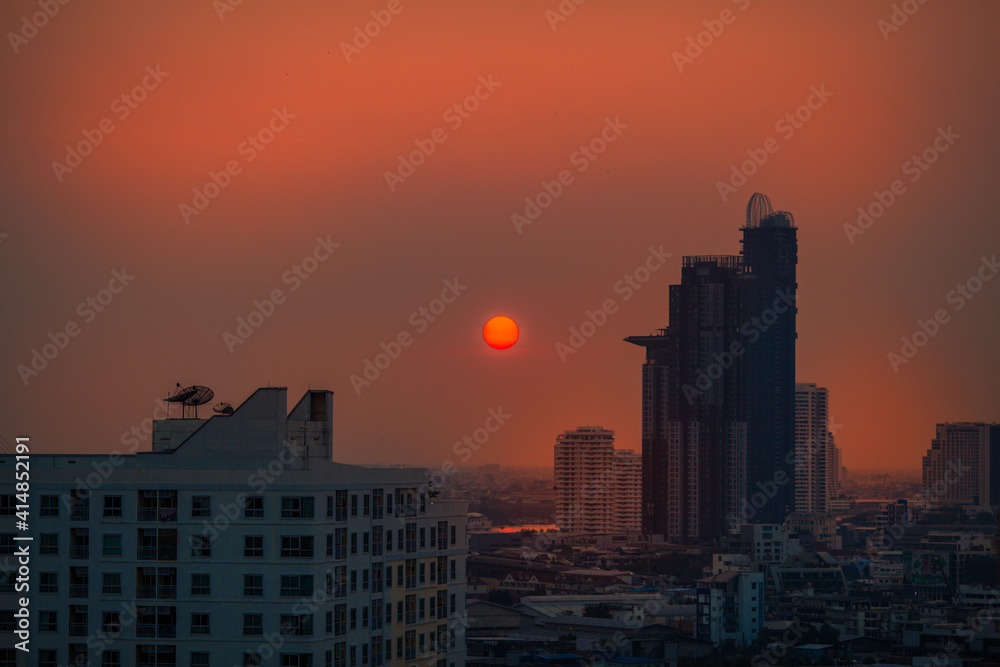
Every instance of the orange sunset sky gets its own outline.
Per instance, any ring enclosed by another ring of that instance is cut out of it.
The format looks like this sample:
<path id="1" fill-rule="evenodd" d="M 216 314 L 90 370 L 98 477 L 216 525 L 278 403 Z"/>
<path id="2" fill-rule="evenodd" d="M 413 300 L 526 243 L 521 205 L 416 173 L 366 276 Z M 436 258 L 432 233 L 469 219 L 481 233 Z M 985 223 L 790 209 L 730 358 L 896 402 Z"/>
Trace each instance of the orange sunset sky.
<path id="1" fill-rule="evenodd" d="M 211 385 L 218 399 L 239 405 L 257 386 L 286 385 L 292 402 L 308 387 L 334 390 L 336 458 L 345 462 L 462 463 L 451 447 L 500 407 L 512 417 L 466 464 L 550 465 L 556 433 L 582 424 L 615 429 L 617 447 L 640 448 L 640 350 L 620 339 L 666 325 L 668 285 L 679 282 L 682 255 L 737 253 L 747 199 L 757 190 L 794 215 L 799 231 L 797 380 L 829 387 L 837 440 L 848 468 L 917 469 L 938 421 L 1000 421 L 999 280 L 988 280 L 960 309 L 948 292 L 971 278 L 1000 250 L 997 116 L 1000 4 L 976 2 L 893 2 L 573 2 L 552 0 L 486 3 L 185 0 L 171 3 L 69 2 L 31 28 L 38 1 L 10 0 L 0 7 L 3 135 L 0 240 L 0 311 L 3 315 L 0 435 L 31 436 L 34 452 L 125 452 L 121 436 L 144 421 L 176 383 Z M 949 318 L 911 360 L 894 369 L 886 356 L 942 308 Z M 609 298 L 616 307 L 592 338 L 563 361 L 555 347 Z M 503 313 L 518 321 L 521 339 L 510 350 L 494 351 L 480 337 L 485 320 Z M 406 332 L 412 340 L 369 386 L 350 382 L 390 342 Z M 572 179 L 529 226 L 511 220 L 565 169 Z M 224 337 L 277 289 L 283 302 L 241 343 Z M 844 229 L 898 179 L 896 200 L 860 235 Z M 411 174 L 387 184 L 386 172 L 437 132 L 433 150 Z M 615 289 L 659 247 L 671 255 L 638 290 Z M 236 165 L 226 185 L 195 215 L 181 211 L 228 164 Z M 718 187 L 749 152 L 767 159 L 724 199 Z M 41 371 L 29 372 L 33 356 L 69 325 L 75 333 Z M 441 296 L 446 279 L 463 285 L 433 322 L 410 316 Z M 123 267 L 132 278 L 98 312 L 87 305 Z M 293 268 L 316 250 L 318 237 L 337 246 L 298 280 Z M 601 136 L 608 122 L 618 125 L 602 153 L 581 160 L 580 147 Z M 374 13 L 387 24 L 344 55 Z M 86 134 L 101 140 L 77 162 L 66 155 Z M 925 170 L 905 164 L 944 136 Z M 478 90 L 481 97 L 461 116 L 453 107 Z M 781 121 L 812 99 L 805 121 Z"/>

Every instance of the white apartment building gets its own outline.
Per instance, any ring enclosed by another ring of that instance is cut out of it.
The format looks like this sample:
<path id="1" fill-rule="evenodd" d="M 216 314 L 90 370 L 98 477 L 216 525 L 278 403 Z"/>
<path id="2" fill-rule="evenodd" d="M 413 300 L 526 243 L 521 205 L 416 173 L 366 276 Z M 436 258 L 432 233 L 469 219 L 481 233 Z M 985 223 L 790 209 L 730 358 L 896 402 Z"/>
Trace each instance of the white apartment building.
<path id="1" fill-rule="evenodd" d="M 961 505 L 977 507 L 985 510 L 1000 503 L 1000 424 L 990 424 L 979 422 L 955 422 L 936 424 L 936 435 L 923 459 L 922 473 L 924 494 L 931 505 Z"/>
<path id="2" fill-rule="evenodd" d="M 630 533 L 637 533 L 641 532 L 642 466 L 641 455 L 636 453 L 632 450 L 615 450 L 612 464 L 614 475 L 613 508 L 612 513 L 613 526 L 616 531 L 624 531 Z"/>
<path id="3" fill-rule="evenodd" d="M 746 572 L 728 571 L 699 580 L 697 584 L 697 618 L 695 633 L 697 638 L 710 640 L 718 647 L 731 640 L 738 646 L 745 647 L 751 644 L 762 630 L 764 617 L 764 575 L 760 572 Z"/>
<path id="4" fill-rule="evenodd" d="M 829 502 L 838 483 L 838 472 L 839 458 L 834 451 L 833 438 L 829 431 L 828 390 L 811 383 L 795 383 L 795 454 L 794 477 L 794 511 L 805 514 L 829 512 Z"/>
<path id="5" fill-rule="evenodd" d="M 641 458 L 631 450 L 616 451 L 614 447 L 614 432 L 600 427 L 581 427 L 558 434 L 555 449 L 556 523 L 563 532 L 605 533 L 640 530 L 641 482 Z"/>
<path id="6" fill-rule="evenodd" d="M 233 412 L 204 419 L 171 419 L 154 422 L 152 451 L 126 455 L 31 455 L 30 529 L 20 535 L 30 535 L 30 653 L 0 648 L 0 664 L 39 667 L 86 664 L 103 667 L 238 667 L 257 664 L 287 667 L 376 667 L 389 666 L 465 667 L 466 502 L 438 502 L 427 495 L 426 470 L 411 468 L 371 468 L 335 463 L 332 436 L 332 391 L 308 391 L 288 414 L 285 388 L 261 388 Z M 14 487 L 14 455 L 0 455 L 0 554 L 5 570 L 0 577 L 0 622 L 5 635 L 14 629 L 14 580 L 14 518 L 9 510 Z"/>

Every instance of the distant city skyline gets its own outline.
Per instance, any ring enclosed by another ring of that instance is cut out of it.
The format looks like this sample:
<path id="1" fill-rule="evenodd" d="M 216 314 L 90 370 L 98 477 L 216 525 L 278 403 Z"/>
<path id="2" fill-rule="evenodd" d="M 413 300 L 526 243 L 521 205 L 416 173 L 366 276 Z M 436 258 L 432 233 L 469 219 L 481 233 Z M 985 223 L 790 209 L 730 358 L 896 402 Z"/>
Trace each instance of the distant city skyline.
<path id="1" fill-rule="evenodd" d="M 336 391 L 334 433 L 338 456 L 349 462 L 550 464 L 550 439 L 571 424 L 599 423 L 615 430 L 619 447 L 640 448 L 636 355 L 619 339 L 657 327 L 684 255 L 733 253 L 732 229 L 755 190 L 794 212 L 799 232 L 798 380 L 820 382 L 837 398 L 832 414 L 848 468 L 916 469 L 938 422 L 1000 419 L 1000 398 L 990 384 L 1000 371 L 994 348 L 1000 290 L 988 264 L 1000 248 L 990 183 L 1000 145 L 993 117 L 999 94 L 982 69 L 1000 54 L 992 33 L 1000 6 L 926 3 L 903 25 L 884 30 L 892 5 L 846 1 L 836 6 L 753 3 L 588 4 L 552 23 L 548 6 L 509 4 L 458 8 L 410 3 L 362 49 L 353 43 L 376 7 L 314 3 L 231 5 L 220 17 L 210 2 L 160 5 L 150 14 L 112 0 L 85 11 L 66 4 L 40 29 L 30 23 L 38 2 L 0 7 L 0 22 L 14 38 L 0 64 L 12 100 L 2 111 L 5 222 L 0 228 L 0 300 L 8 326 L 0 355 L 3 432 L 29 434 L 45 452 L 129 451 L 121 436 L 150 418 L 174 383 L 207 385 L 230 403 L 266 384 Z M 513 417 L 466 462 L 451 449 L 499 406 Z M 501 313 L 518 322 L 521 339 L 509 350 L 492 350 L 481 339 L 483 323 Z M 404 332 L 414 340 L 358 394 L 350 381 Z M 558 350 L 611 299 L 614 312 L 562 362 Z M 445 280 L 465 288 L 433 321 L 422 315 L 446 287 Z M 718 37 L 702 32 L 724 7 L 735 18 Z M 685 53 L 700 32 L 709 46 Z M 655 270 L 650 248 L 669 257 Z"/>

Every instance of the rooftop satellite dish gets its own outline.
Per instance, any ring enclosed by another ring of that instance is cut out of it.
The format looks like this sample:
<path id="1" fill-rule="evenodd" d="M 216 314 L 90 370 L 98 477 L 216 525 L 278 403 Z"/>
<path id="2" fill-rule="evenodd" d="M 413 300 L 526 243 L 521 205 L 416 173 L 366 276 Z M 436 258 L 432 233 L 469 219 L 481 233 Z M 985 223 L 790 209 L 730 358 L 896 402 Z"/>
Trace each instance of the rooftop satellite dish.
<path id="1" fill-rule="evenodd" d="M 185 392 L 190 391 L 191 393 L 187 399 L 183 401 L 183 412 L 186 418 L 190 418 L 191 413 L 197 419 L 197 406 L 207 403 L 214 398 L 214 391 L 205 386 L 197 385 L 193 385 L 182 390 Z"/>
<path id="2" fill-rule="evenodd" d="M 213 406 L 213 411 L 219 414 L 228 415 L 233 413 L 234 409 L 230 403 L 225 402 L 221 402 Z"/>
<path id="3" fill-rule="evenodd" d="M 182 388 L 178 382 L 177 387 L 172 395 L 166 399 L 167 402 L 176 403 L 183 403 L 193 396 L 195 393 L 195 387 Z"/>
<path id="4" fill-rule="evenodd" d="M 197 406 L 201 405 L 210 401 L 214 398 L 214 391 L 207 387 L 199 385 L 195 385 L 183 387 L 177 382 L 177 387 L 172 395 L 167 398 L 165 402 L 172 403 L 180 403 L 182 410 L 182 418 L 197 418 Z"/>

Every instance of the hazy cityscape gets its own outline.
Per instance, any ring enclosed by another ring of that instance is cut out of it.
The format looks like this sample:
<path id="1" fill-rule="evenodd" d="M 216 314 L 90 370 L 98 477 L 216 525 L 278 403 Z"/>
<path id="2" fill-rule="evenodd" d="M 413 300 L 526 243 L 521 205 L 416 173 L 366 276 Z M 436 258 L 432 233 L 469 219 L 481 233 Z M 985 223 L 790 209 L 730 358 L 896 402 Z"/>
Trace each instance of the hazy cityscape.
<path id="1" fill-rule="evenodd" d="M 314 1 L 5 0 L 0 6 L 3 30 L 0 183 L 0 667 L 1000 667 L 1000 226 L 996 225 L 1000 94 L 1000 3 L 983 0 L 845 0 L 835 3 L 748 0 Z"/>

